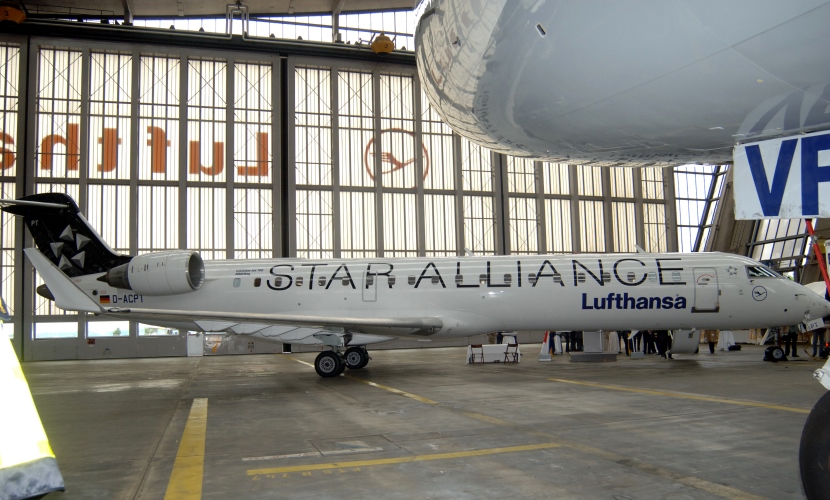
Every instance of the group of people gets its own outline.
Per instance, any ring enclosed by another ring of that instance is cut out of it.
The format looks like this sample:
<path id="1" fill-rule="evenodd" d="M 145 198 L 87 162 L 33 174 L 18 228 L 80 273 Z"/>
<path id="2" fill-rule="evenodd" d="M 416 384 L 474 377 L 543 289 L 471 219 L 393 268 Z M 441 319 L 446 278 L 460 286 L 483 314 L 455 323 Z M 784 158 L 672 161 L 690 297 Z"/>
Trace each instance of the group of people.
<path id="1" fill-rule="evenodd" d="M 770 328 L 774 342 L 782 342 L 785 356 L 799 357 L 797 350 L 798 338 L 800 331 L 799 325 L 791 325 L 793 326 L 775 327 Z M 826 342 L 826 336 L 827 328 L 821 327 L 810 332 L 810 340 L 812 344 L 812 357 L 827 357 Z"/>
<path id="2" fill-rule="evenodd" d="M 625 353 L 628 357 L 631 352 L 640 352 L 642 345 L 642 352 L 645 354 L 656 354 L 665 359 L 674 359 L 671 354 L 672 338 L 668 330 L 641 330 L 633 335 L 630 330 L 622 330 L 617 332 L 619 340 L 625 349 Z"/>
<path id="3" fill-rule="evenodd" d="M 667 359 L 673 359 L 671 353 L 672 337 L 668 330 L 641 330 L 632 334 L 631 330 L 619 330 L 617 334 L 620 344 L 620 353 L 623 348 L 627 357 L 632 352 L 641 352 L 645 354 L 655 354 Z M 583 331 L 572 331 L 560 332 L 548 331 L 549 352 L 555 352 L 555 340 L 558 335 L 561 342 L 561 350 L 566 353 L 583 351 Z M 771 328 L 776 343 L 780 340 L 783 344 L 785 356 L 799 357 L 797 350 L 798 337 L 800 330 L 798 325 Z M 810 332 L 812 345 L 812 357 L 827 357 L 828 352 L 827 343 L 827 332 L 830 328 L 819 328 Z M 702 337 L 707 344 L 710 353 L 714 355 L 721 331 L 714 329 L 705 329 L 700 331 Z"/>
<path id="4" fill-rule="evenodd" d="M 554 346 L 556 336 L 559 336 L 562 350 L 566 353 L 575 352 L 581 352 L 584 348 L 583 344 L 584 340 L 582 331 L 564 331 L 562 332 L 548 331 L 548 348 L 549 352 L 555 352 L 556 350 Z"/>

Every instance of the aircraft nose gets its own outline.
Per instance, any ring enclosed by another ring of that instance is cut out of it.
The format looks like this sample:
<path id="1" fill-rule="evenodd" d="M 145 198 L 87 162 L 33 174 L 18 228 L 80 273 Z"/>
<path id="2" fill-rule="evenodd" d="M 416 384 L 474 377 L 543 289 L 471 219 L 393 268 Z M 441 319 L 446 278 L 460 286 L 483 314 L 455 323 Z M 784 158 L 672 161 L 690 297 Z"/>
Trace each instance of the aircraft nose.
<path id="1" fill-rule="evenodd" d="M 827 301 L 823 299 L 819 299 L 819 304 L 817 309 L 815 310 L 820 312 L 822 318 L 827 318 L 825 317 L 830 316 L 830 302 Z"/>
<path id="2" fill-rule="evenodd" d="M 830 316 L 830 302 L 820 297 L 815 299 L 815 305 L 811 309 L 811 314 L 814 318 Z"/>

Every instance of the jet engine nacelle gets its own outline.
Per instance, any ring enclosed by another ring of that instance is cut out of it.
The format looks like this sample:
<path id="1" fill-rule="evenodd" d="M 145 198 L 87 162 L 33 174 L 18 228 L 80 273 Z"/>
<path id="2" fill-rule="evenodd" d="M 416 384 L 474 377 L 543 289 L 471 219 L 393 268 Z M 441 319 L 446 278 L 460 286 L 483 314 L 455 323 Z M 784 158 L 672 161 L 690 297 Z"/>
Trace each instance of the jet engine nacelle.
<path id="1" fill-rule="evenodd" d="M 170 251 L 168 252 L 155 252 L 135 257 L 127 263 L 110 269 L 100 280 L 114 287 L 132 290 L 140 294 L 150 296 L 159 296 L 186 293 L 199 289 L 203 284 L 205 277 L 205 268 L 203 260 L 197 252 L 189 251 Z"/>

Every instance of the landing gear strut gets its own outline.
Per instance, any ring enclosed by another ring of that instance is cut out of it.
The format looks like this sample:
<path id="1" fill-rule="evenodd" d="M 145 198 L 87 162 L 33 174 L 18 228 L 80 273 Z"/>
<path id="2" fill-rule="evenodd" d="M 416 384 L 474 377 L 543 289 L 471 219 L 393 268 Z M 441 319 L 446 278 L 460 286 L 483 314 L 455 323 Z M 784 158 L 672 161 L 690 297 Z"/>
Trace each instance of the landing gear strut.
<path id="1" fill-rule="evenodd" d="M 315 360 L 315 370 L 319 376 L 326 378 L 339 376 L 344 371 L 346 364 L 341 354 L 334 351 L 324 351 L 319 354 Z"/>
<path id="2" fill-rule="evenodd" d="M 370 359 L 368 353 L 364 347 L 360 346 L 354 346 L 346 350 L 344 358 L 346 367 L 350 369 L 360 369 L 366 366 Z"/>

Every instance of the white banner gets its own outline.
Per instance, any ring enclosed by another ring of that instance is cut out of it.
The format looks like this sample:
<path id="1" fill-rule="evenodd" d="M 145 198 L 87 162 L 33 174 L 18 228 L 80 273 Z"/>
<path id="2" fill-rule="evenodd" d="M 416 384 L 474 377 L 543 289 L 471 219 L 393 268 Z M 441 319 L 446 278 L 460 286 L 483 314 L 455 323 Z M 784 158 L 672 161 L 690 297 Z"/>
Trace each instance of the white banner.
<path id="1" fill-rule="evenodd" d="M 830 217 L 830 131 L 814 133 L 737 145 L 733 151 L 735 215 L 736 219 L 791 218 Z"/>
<path id="2" fill-rule="evenodd" d="M 818 329 L 823 328 L 824 326 L 824 322 L 822 318 L 818 318 L 818 319 L 808 322 L 804 323 L 805 327 L 805 331 L 808 332 Z"/>

